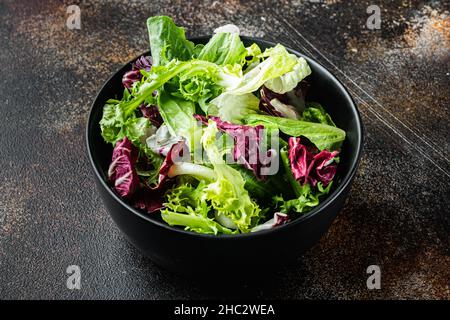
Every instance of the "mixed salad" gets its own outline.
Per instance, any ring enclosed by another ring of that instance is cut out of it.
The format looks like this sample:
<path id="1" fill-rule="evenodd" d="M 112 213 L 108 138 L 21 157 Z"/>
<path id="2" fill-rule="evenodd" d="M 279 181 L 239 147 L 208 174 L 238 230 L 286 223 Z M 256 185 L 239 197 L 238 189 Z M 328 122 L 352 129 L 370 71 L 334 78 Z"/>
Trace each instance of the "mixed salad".
<path id="1" fill-rule="evenodd" d="M 124 75 L 122 81 L 125 90 L 119 99 L 110 99 L 105 104 L 100 125 L 103 138 L 114 147 L 107 176 L 115 192 L 133 206 L 155 216 L 170 225 L 205 234 L 237 234 L 269 229 L 285 223 L 317 206 L 330 191 L 338 168 L 340 147 L 345 138 L 345 132 L 336 126 L 330 116 L 319 103 L 304 101 L 310 85 L 306 80 L 311 71 L 306 60 L 290 53 L 281 44 L 262 50 L 256 43 L 245 47 L 235 26 L 220 27 L 206 44 L 196 44 L 186 39 L 184 29 L 175 25 L 170 17 L 156 16 L 147 20 L 152 56 L 141 56 Z"/>

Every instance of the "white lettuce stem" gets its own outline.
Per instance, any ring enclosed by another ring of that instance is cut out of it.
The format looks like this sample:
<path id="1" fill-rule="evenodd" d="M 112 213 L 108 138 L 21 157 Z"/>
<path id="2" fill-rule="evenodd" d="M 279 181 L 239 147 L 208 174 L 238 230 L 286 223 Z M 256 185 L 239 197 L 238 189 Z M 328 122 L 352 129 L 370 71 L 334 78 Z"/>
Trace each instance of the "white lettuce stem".
<path id="1" fill-rule="evenodd" d="M 213 169 L 200 165 L 192 163 L 186 162 L 180 162 L 174 164 L 170 169 L 168 175 L 171 178 L 180 175 L 190 175 L 200 180 L 204 180 L 213 181 L 216 179 L 216 175 Z"/>

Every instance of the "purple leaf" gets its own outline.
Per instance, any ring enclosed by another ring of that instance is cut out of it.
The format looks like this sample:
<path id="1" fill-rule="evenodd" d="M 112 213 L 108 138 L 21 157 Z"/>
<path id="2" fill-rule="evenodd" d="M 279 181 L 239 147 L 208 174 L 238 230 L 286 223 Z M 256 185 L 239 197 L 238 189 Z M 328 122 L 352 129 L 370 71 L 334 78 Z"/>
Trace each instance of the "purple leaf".
<path id="1" fill-rule="evenodd" d="M 252 170 L 255 175 L 258 179 L 262 179 L 261 171 L 262 165 L 260 157 L 260 142 L 262 138 L 264 127 L 263 125 L 252 126 L 235 124 L 226 121 L 222 121 L 219 117 L 213 116 L 206 117 L 199 115 L 194 115 L 195 118 L 204 124 L 208 124 L 208 119 L 213 120 L 216 124 L 219 130 L 226 133 L 231 136 L 234 140 L 233 157 L 236 162 L 243 165 L 247 169 Z M 267 155 L 270 159 L 270 149 Z"/>
<path id="2" fill-rule="evenodd" d="M 290 137 L 289 140 L 289 152 L 288 152 L 291 169 L 293 173 L 295 178 L 301 185 L 305 185 L 308 181 L 309 173 L 311 169 L 310 165 L 313 157 L 311 153 L 306 149 L 306 146 L 300 143 L 300 138 L 296 138 Z"/>
<path id="3" fill-rule="evenodd" d="M 310 86 L 309 83 L 303 80 L 291 91 L 284 94 L 280 94 L 272 91 L 263 85 L 260 91 L 260 102 L 259 106 L 260 110 L 269 115 L 273 116 L 297 119 L 301 116 L 298 115 L 305 109 L 305 98 Z"/>
<path id="4" fill-rule="evenodd" d="M 122 83 L 126 89 L 131 89 L 133 83 L 134 83 L 141 80 L 142 76 L 142 75 L 139 70 L 132 70 L 125 73 L 122 79 Z"/>
<path id="5" fill-rule="evenodd" d="M 140 71 L 141 70 L 143 70 L 150 71 L 152 66 L 152 60 L 150 56 L 142 56 L 136 60 L 132 65 L 132 70 L 125 73 L 122 79 L 122 84 L 123 84 L 125 88 L 130 89 L 134 83 L 141 80 L 142 79 L 142 75 Z"/>
<path id="6" fill-rule="evenodd" d="M 162 125 L 163 121 L 158 108 L 156 105 L 152 105 L 142 104 L 139 108 L 145 118 L 149 119 L 149 120 L 154 126 L 158 128 Z"/>
<path id="7" fill-rule="evenodd" d="M 327 150 L 322 150 L 320 153 L 314 156 L 315 172 L 315 177 L 326 187 L 334 177 L 336 173 L 337 169 L 336 163 L 331 164 L 333 158 L 337 156 L 338 152 L 336 151 L 330 152 Z"/>
<path id="8" fill-rule="evenodd" d="M 142 70 L 150 71 L 152 66 L 153 61 L 151 56 L 142 56 L 136 60 L 134 64 L 133 62 L 132 69 L 135 70 L 139 70 L 144 69 Z"/>
<path id="9" fill-rule="evenodd" d="M 283 94 L 279 94 L 272 91 L 264 86 L 263 86 L 260 91 L 260 100 L 259 109 L 265 113 L 272 116 L 282 117 L 282 114 L 273 107 L 271 103 L 271 100 L 275 99 L 275 98 L 282 102 L 285 102 L 285 98 Z"/>
<path id="10" fill-rule="evenodd" d="M 152 213 L 159 210 L 163 208 L 163 195 L 166 189 L 161 188 L 157 189 L 143 188 L 136 191 L 131 200 L 132 205 L 136 208 L 142 210 L 146 211 L 148 213 Z"/>
<path id="11" fill-rule="evenodd" d="M 287 93 L 288 99 L 288 103 L 294 106 L 297 110 L 302 112 L 305 108 L 306 96 L 309 91 L 310 85 L 307 81 L 303 80 L 290 92 Z"/>
<path id="12" fill-rule="evenodd" d="M 187 146 L 184 141 L 179 141 L 177 144 L 173 144 L 164 161 L 160 168 L 158 184 L 155 188 L 160 188 L 169 178 L 169 171 L 173 164 L 179 162 L 185 155 L 189 155 L 189 151 Z"/>
<path id="13" fill-rule="evenodd" d="M 326 187 L 334 177 L 338 167 L 333 163 L 333 159 L 338 155 L 338 151 L 331 152 L 327 150 L 323 150 L 319 153 L 317 153 L 317 149 L 308 147 L 305 145 L 300 143 L 300 138 L 290 137 L 289 140 L 289 152 L 288 152 L 291 169 L 296 180 L 302 185 L 309 183 L 313 186 L 316 186 L 317 182 L 321 182 L 324 187 Z"/>
<path id="14" fill-rule="evenodd" d="M 120 196 L 125 198 L 130 197 L 139 186 L 140 184 L 138 176 L 135 169 L 135 165 L 138 153 L 136 149 L 128 138 L 125 138 L 117 142 L 113 151 L 112 160 L 108 170 L 108 178 L 114 185 L 114 189 Z"/>
<path id="15" fill-rule="evenodd" d="M 131 201 L 134 207 L 152 213 L 163 208 L 163 203 L 162 201 L 165 191 L 170 187 L 171 183 L 169 177 L 169 171 L 173 164 L 178 162 L 182 158 L 184 154 L 188 153 L 187 147 L 183 141 L 180 141 L 172 146 L 159 170 L 159 175 L 158 184 L 155 186 L 147 186 L 137 191 L 132 198 Z"/>

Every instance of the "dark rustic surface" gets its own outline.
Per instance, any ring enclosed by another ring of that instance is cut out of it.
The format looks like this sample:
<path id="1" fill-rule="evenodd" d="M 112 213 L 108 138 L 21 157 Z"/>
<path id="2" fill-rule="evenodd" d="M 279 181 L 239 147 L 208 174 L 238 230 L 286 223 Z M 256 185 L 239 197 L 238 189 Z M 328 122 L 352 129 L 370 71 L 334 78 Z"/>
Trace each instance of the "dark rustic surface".
<path id="1" fill-rule="evenodd" d="M 382 30 L 370 31 L 365 26 L 369 2 L 336 0 L 279 2 L 218 1 L 196 4 L 185 1 L 151 1 L 126 5 L 118 1 L 92 1 L 80 3 L 82 24 L 81 30 L 68 30 L 66 26 L 66 7 L 74 2 L 0 0 L 0 64 L 2 75 L 0 82 L 0 298 L 76 299 L 81 298 L 141 298 L 152 299 L 241 297 L 264 298 L 431 298 L 448 299 L 450 273 L 449 240 L 450 174 L 449 153 L 450 17 L 444 1 L 375 1 L 381 5 Z M 229 22 L 238 25 L 244 34 L 281 42 L 309 55 L 330 69 L 351 91 L 359 106 L 366 128 L 365 152 L 350 196 L 345 207 L 324 238 L 293 267 L 255 283 L 223 284 L 220 279 L 209 279 L 210 286 L 171 274 L 157 267 L 128 244 L 111 220 L 96 191 L 85 148 L 84 131 L 90 104 L 102 84 L 113 71 L 148 47 L 145 19 L 156 14 L 169 14 L 192 35 L 210 34 L 215 27 Z M 369 291 L 366 286 L 366 267 L 372 264 L 380 265 L 382 273 L 382 290 Z M 66 267 L 79 264 L 82 274 L 82 290 L 69 291 L 66 287 Z"/>

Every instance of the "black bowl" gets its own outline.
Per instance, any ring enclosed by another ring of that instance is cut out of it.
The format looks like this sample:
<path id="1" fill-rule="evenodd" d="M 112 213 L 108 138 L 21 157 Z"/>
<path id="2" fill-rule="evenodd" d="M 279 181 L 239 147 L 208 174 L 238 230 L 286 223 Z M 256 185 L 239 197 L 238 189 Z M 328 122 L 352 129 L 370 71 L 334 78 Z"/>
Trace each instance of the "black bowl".
<path id="1" fill-rule="evenodd" d="M 177 272 L 188 273 L 206 273 L 224 271 L 231 277 L 245 276 L 244 270 L 251 272 L 281 266 L 297 258 L 316 243 L 327 230 L 343 205 L 356 172 L 362 149 L 363 139 L 363 130 L 360 116 L 353 100 L 342 84 L 327 70 L 312 59 L 292 49 L 287 49 L 292 53 L 305 58 L 313 71 L 308 79 L 312 86 L 307 100 L 321 102 L 338 127 L 346 131 L 346 139 L 342 147 L 339 168 L 334 191 L 315 208 L 308 213 L 289 223 L 270 230 L 253 233 L 234 235 L 206 235 L 185 231 L 180 228 L 172 227 L 153 216 L 135 209 L 129 205 L 113 192 L 107 181 L 105 173 L 111 159 L 112 147 L 104 142 L 101 136 L 99 125 L 104 104 L 108 99 L 116 96 L 120 97 L 123 91 L 121 80 L 124 73 L 129 70 L 134 59 L 119 70 L 106 82 L 98 94 L 92 106 L 87 125 L 87 147 L 90 160 L 94 170 L 98 189 L 109 212 L 115 222 L 131 243 L 157 264 Z M 246 46 L 254 42 L 264 49 L 276 43 L 248 37 L 241 37 Z M 195 43 L 207 43 L 209 36 L 192 39 Z"/>

